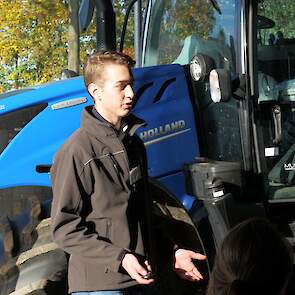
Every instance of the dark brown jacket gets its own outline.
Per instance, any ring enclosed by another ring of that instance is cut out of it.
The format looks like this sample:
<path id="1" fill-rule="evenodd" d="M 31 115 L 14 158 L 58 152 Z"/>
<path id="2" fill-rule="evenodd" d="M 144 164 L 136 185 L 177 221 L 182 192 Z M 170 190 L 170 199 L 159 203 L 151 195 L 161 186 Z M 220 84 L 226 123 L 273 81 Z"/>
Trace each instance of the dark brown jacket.
<path id="1" fill-rule="evenodd" d="M 123 272 L 120 267 L 126 249 L 143 256 L 148 252 L 144 248 L 144 236 L 140 233 L 145 233 L 146 220 L 144 220 L 146 199 L 144 200 L 146 194 L 142 194 L 142 186 L 139 171 L 136 167 L 140 167 L 142 173 L 146 173 L 142 167 L 145 156 L 142 142 L 134 133 L 139 126 L 144 125 L 142 121 L 131 115 L 123 119 L 126 125 L 120 135 L 107 124 L 99 120 L 92 114 L 91 107 L 87 107 L 83 110 L 81 125 L 62 146 L 55 156 L 54 163 L 51 170 L 51 175 L 53 191 L 52 216 L 52 231 L 54 241 L 63 249 L 70 254 L 69 265 L 69 292 L 123 289 L 138 284 L 128 274 Z M 130 170 L 134 172 L 130 180 Z"/>

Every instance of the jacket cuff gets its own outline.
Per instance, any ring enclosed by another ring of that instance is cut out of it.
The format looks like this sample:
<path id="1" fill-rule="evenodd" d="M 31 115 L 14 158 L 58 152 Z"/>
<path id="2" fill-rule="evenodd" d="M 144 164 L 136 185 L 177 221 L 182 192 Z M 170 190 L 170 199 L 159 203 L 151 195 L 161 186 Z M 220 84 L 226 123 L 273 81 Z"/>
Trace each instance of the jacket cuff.
<path id="1" fill-rule="evenodd" d="M 122 261 L 127 253 L 132 253 L 127 249 L 122 249 L 119 253 L 116 259 L 110 266 L 110 270 L 111 270 L 115 272 L 119 272 L 121 268 Z"/>

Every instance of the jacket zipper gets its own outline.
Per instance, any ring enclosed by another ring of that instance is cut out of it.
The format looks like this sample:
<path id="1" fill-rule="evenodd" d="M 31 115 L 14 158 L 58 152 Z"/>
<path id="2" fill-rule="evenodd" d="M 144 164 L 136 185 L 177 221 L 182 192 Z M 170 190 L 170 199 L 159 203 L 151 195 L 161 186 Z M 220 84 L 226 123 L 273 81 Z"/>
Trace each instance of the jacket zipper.
<path id="1" fill-rule="evenodd" d="M 130 191 L 129 187 L 128 186 L 125 181 L 124 176 L 122 172 L 120 172 L 120 168 L 118 167 L 118 163 L 114 156 L 115 156 L 116 153 L 109 153 L 108 155 L 111 160 L 113 164 L 114 169 L 116 170 L 117 176 L 122 185 L 126 192 Z M 121 146 L 123 153 L 123 155 L 127 164 L 127 170 L 129 173 L 130 169 L 130 165 L 127 152 L 124 145 L 117 135 L 116 138 Z"/>
<path id="2" fill-rule="evenodd" d="M 121 140 L 117 137 L 119 136 L 116 136 L 116 139 L 119 141 L 119 145 L 120 143 L 122 149 L 124 152 L 124 157 L 127 164 L 128 172 L 130 171 L 130 165 L 127 152 L 125 147 Z"/>

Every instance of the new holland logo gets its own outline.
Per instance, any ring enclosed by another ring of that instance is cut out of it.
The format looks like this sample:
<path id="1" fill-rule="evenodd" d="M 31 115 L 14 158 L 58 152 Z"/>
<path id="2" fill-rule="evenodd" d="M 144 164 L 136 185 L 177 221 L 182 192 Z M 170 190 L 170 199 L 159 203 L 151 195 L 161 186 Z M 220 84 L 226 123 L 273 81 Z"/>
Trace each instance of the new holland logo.
<path id="1" fill-rule="evenodd" d="M 163 125 L 144 131 L 140 133 L 140 136 L 143 141 L 145 141 L 145 145 L 151 144 L 177 135 L 186 132 L 190 130 L 191 129 L 185 129 L 186 125 L 185 121 L 183 120 L 180 120 L 173 122 Z"/>

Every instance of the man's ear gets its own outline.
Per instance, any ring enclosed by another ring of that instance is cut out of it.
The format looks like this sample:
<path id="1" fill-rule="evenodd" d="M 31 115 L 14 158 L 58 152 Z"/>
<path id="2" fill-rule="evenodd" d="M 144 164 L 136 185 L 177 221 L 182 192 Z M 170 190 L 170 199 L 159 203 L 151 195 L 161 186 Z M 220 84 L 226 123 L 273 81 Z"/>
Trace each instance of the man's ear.
<path id="1" fill-rule="evenodd" d="M 90 83 L 87 88 L 88 91 L 93 98 L 95 100 L 100 99 L 101 93 L 101 88 L 94 83 Z"/>

